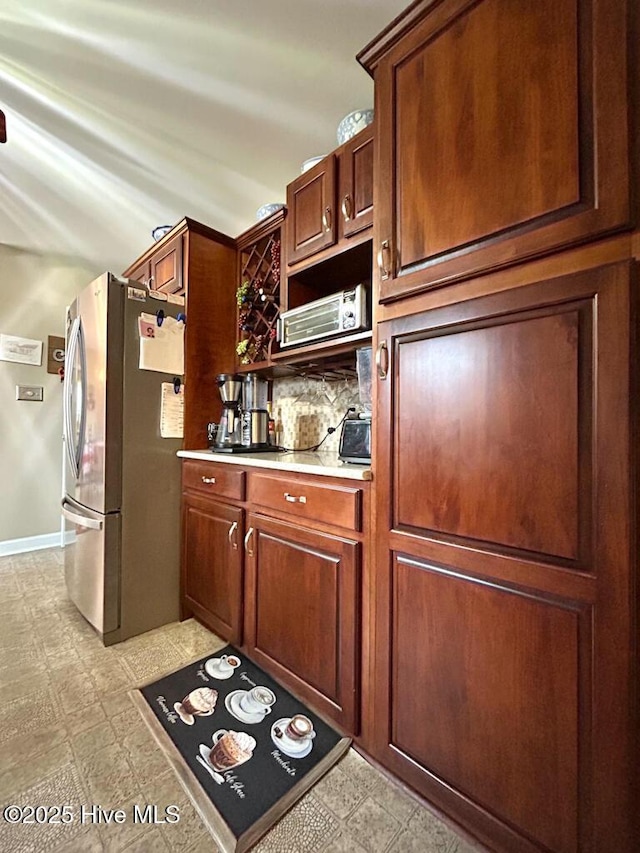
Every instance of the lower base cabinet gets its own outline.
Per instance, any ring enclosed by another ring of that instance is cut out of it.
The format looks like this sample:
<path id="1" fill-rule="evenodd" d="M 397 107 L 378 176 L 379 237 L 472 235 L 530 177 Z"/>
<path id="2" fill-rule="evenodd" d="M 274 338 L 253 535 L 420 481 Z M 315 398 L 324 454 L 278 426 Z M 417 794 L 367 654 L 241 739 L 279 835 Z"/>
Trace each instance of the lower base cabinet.
<path id="1" fill-rule="evenodd" d="M 369 484 L 362 481 L 275 471 L 257 471 L 218 462 L 185 460 L 183 464 L 183 509 L 181 618 L 195 617 L 218 635 L 235 645 L 322 716 L 353 736 L 359 734 L 362 616 L 361 612 L 365 538 L 369 508 Z"/>
<path id="2" fill-rule="evenodd" d="M 245 646 L 254 661 L 269 671 L 317 710 L 353 734 L 358 730 L 358 677 L 360 557 L 360 543 L 334 534 L 322 533 L 291 523 L 249 513 L 247 521 L 245 607 Z"/>
<path id="3" fill-rule="evenodd" d="M 182 618 L 194 615 L 218 635 L 234 644 L 240 644 L 242 639 L 243 579 L 242 540 L 244 511 L 240 508 L 206 497 L 184 494 L 183 502 Z"/>

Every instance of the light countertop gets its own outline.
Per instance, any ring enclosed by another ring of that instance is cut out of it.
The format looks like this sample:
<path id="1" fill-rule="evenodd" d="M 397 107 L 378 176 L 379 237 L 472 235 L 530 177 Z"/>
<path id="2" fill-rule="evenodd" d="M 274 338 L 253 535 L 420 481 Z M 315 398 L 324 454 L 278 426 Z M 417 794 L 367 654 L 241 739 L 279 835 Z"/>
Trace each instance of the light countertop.
<path id="1" fill-rule="evenodd" d="M 182 450 L 177 453 L 178 457 L 275 470 L 274 471 L 303 473 L 359 480 L 372 480 L 371 466 L 346 463 L 339 460 L 337 453 L 317 451 L 313 452 L 273 452 L 249 453 L 216 453 L 209 450 Z"/>

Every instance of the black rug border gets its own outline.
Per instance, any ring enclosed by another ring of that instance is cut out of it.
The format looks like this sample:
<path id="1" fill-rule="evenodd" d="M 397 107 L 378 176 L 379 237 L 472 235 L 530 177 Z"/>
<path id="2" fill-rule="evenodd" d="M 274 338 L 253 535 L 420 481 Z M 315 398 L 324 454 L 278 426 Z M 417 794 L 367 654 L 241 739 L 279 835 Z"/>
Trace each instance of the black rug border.
<path id="1" fill-rule="evenodd" d="M 287 813 L 348 750 L 353 738 L 341 736 L 338 742 L 316 766 L 310 771 L 276 803 L 272 806 L 247 830 L 239 838 L 234 834 L 162 725 L 142 693 L 143 689 L 203 659 L 203 655 L 199 654 L 190 661 L 157 674 L 153 678 L 136 688 L 129 690 L 128 694 L 164 755 L 182 787 L 199 814 L 206 827 L 223 853 L 243 853 L 253 845 Z M 334 722 L 329 722 L 321 715 L 317 715 L 337 733 Z M 260 668 L 245 652 L 237 652 L 248 658 L 254 666 Z M 219 649 L 211 652 L 212 656 L 231 644 L 227 643 Z M 269 673 L 270 677 L 278 684 L 281 683 Z M 286 687 L 279 685 L 286 691 Z"/>

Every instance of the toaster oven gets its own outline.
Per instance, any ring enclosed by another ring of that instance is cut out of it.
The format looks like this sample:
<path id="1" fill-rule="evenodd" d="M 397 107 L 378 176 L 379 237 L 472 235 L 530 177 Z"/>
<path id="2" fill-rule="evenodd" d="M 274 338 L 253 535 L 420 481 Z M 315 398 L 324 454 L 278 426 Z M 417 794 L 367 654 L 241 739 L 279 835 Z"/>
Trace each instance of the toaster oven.
<path id="1" fill-rule="evenodd" d="M 367 307 L 367 294 L 365 285 L 361 283 L 352 288 L 338 292 L 282 313 L 278 321 L 278 337 L 281 348 L 300 345 L 339 335 L 350 334 L 370 328 Z"/>

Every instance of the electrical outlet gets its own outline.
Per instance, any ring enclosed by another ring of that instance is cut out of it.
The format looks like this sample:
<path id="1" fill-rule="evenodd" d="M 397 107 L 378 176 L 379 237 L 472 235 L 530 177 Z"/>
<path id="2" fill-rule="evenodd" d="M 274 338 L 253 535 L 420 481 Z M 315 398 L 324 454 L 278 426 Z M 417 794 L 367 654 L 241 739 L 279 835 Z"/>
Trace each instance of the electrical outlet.
<path id="1" fill-rule="evenodd" d="M 16 400 L 23 401 L 28 401 L 43 402 L 43 386 L 16 385 Z"/>

